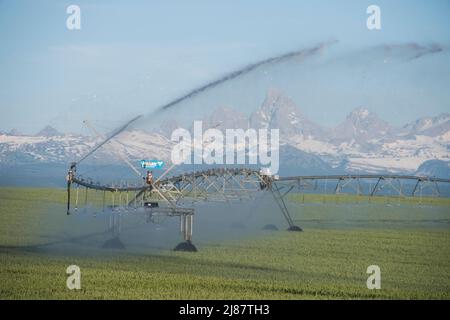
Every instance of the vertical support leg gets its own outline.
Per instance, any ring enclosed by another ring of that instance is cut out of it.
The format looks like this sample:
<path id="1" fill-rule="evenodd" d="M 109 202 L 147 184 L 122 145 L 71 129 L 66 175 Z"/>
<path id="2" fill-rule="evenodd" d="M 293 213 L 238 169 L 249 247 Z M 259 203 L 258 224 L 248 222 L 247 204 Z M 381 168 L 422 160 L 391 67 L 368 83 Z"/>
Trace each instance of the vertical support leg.
<path id="1" fill-rule="evenodd" d="M 71 214 L 70 213 L 70 205 L 71 197 L 70 199 L 71 193 L 70 195 L 71 187 L 71 183 L 69 180 L 67 183 L 67 215 Z"/>
<path id="2" fill-rule="evenodd" d="M 79 210 L 78 209 L 78 205 L 79 193 L 79 187 L 77 184 L 76 193 L 75 207 L 75 211 Z"/>
<path id="3" fill-rule="evenodd" d="M 113 249 L 125 249 L 125 245 L 123 243 L 120 239 L 121 227 L 121 214 L 120 212 L 113 209 L 110 213 L 109 222 L 109 230 L 111 234 L 111 238 L 105 242 L 102 246 L 102 248 Z"/>
<path id="4" fill-rule="evenodd" d="M 120 212 L 116 211 L 113 211 L 111 214 L 112 218 L 111 233 L 113 238 L 119 237 L 120 233 Z"/>
<path id="5" fill-rule="evenodd" d="M 399 188 L 399 196 L 402 197 L 404 196 L 403 191 L 403 187 L 402 180 L 398 180 Z"/>
<path id="6" fill-rule="evenodd" d="M 180 234 L 182 234 L 184 239 L 185 232 L 186 222 L 186 216 L 184 215 L 180 215 Z"/>
<path id="7" fill-rule="evenodd" d="M 191 214 L 184 214 L 180 216 L 181 220 L 180 225 L 180 230 L 184 240 L 187 241 L 191 241 L 192 239 L 193 218 L 193 215 Z"/>
<path id="8" fill-rule="evenodd" d="M 186 215 L 185 218 L 185 225 L 184 240 L 187 241 L 191 241 L 192 239 L 192 235 L 193 219 L 193 215 Z"/>
<path id="9" fill-rule="evenodd" d="M 102 207 L 102 209 L 103 213 L 105 210 L 105 206 L 106 198 L 105 200 L 106 195 L 106 191 L 103 191 Z"/>
<path id="10" fill-rule="evenodd" d="M 85 194 L 84 205 L 84 212 L 87 212 L 87 205 L 88 193 L 88 189 L 86 186 L 85 190 Z"/>
<path id="11" fill-rule="evenodd" d="M 193 214 L 181 214 L 180 217 L 180 231 L 183 237 L 184 241 L 184 242 L 179 243 L 174 249 L 174 251 L 179 251 L 196 252 L 197 248 L 192 243 L 193 218 Z"/>
<path id="12" fill-rule="evenodd" d="M 362 187 L 360 181 L 359 177 L 358 179 L 357 177 L 357 194 L 358 196 L 362 195 L 363 191 L 362 193 Z"/>

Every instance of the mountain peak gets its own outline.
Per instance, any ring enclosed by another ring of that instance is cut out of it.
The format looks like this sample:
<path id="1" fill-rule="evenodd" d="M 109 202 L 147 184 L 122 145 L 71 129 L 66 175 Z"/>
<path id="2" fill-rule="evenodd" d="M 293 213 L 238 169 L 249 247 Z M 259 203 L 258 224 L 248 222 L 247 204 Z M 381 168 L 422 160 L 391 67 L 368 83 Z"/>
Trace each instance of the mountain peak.
<path id="1" fill-rule="evenodd" d="M 355 109 L 347 116 L 347 119 L 366 119 L 370 117 L 377 117 L 377 115 L 369 110 L 369 109 L 363 107 L 359 107 Z"/>
<path id="2" fill-rule="evenodd" d="M 267 91 L 266 96 L 261 109 L 266 109 L 264 110 L 272 113 L 281 109 L 290 109 L 289 111 L 296 113 L 299 115 L 300 111 L 292 99 L 286 95 L 280 90 L 275 88 L 269 88 Z"/>
<path id="3" fill-rule="evenodd" d="M 450 130 L 450 113 L 442 113 L 437 116 L 433 117 L 422 117 L 411 123 L 406 124 L 403 128 L 408 133 L 413 134 L 417 134 L 431 136 L 438 136 L 444 134 Z"/>
<path id="4" fill-rule="evenodd" d="M 48 125 L 47 126 L 37 133 L 35 136 L 42 136 L 46 137 L 59 136 L 64 135 L 58 131 L 54 128 Z"/>
<path id="5" fill-rule="evenodd" d="M 345 121 L 339 125 L 334 130 L 334 135 L 333 139 L 335 142 L 344 141 L 355 141 L 359 144 L 364 144 L 369 141 L 367 140 L 385 137 L 394 131 L 394 128 L 386 122 L 378 117 L 377 114 L 363 107 L 359 107 L 350 112 Z"/>
<path id="6" fill-rule="evenodd" d="M 317 125 L 306 118 L 292 99 L 281 91 L 274 88 L 269 88 L 264 101 L 259 109 L 252 113 L 250 120 L 251 127 L 256 128 L 279 129 L 281 135 L 287 137 L 295 135 L 314 136 L 321 135 L 323 130 Z"/>

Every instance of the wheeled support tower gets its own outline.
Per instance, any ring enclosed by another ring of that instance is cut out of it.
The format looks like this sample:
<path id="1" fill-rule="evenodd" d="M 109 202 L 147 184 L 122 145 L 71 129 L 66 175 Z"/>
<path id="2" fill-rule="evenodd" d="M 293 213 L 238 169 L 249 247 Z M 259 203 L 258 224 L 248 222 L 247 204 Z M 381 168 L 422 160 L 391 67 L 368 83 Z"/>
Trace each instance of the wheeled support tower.
<path id="1" fill-rule="evenodd" d="M 299 226 L 295 225 L 284 200 L 284 197 L 290 192 L 292 188 L 283 193 L 281 193 L 281 189 L 276 185 L 278 184 L 272 183 L 271 177 L 266 176 L 263 181 L 267 186 L 271 192 L 275 201 L 276 202 L 288 224 L 288 231 L 303 231 Z"/>
<path id="2" fill-rule="evenodd" d="M 193 218 L 193 213 L 189 213 L 187 214 L 181 214 L 180 217 L 180 232 L 183 236 L 184 242 L 179 243 L 174 249 L 176 251 L 181 251 L 196 252 L 197 248 L 192 243 Z"/>
<path id="3" fill-rule="evenodd" d="M 112 208 L 110 213 L 109 220 L 109 231 L 111 234 L 111 238 L 105 241 L 105 242 L 102 246 L 102 248 L 111 249 L 125 249 L 125 245 L 123 243 L 120 239 L 121 225 L 121 213 L 117 211 Z"/>

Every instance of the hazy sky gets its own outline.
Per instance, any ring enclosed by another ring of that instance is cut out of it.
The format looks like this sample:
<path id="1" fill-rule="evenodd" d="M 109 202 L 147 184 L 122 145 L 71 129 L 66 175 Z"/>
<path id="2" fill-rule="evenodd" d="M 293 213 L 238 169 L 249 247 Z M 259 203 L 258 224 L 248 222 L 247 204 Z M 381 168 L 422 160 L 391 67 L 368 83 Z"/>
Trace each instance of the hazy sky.
<path id="1" fill-rule="evenodd" d="M 229 1 L 172 0 L 158 1 L 40 1 L 0 0 L 0 130 L 6 131 L 15 128 L 32 134 L 48 123 L 62 131 L 80 131 L 83 119 L 90 119 L 101 127 L 110 128 L 137 114 L 146 113 L 195 87 L 242 66 L 270 56 L 332 40 L 339 40 L 334 51 L 291 82 L 280 88 L 294 99 L 306 116 L 322 124 L 331 126 L 343 120 L 348 112 L 359 106 L 366 106 L 394 124 L 399 125 L 425 115 L 436 115 L 450 110 L 450 1 L 373 0 L 337 1 L 271 1 L 253 0 Z M 441 51 L 415 59 L 407 51 L 396 63 L 379 68 L 371 62 L 381 58 L 383 54 L 371 49 L 380 46 L 413 43 L 430 48 L 437 45 Z M 240 89 L 247 90 L 254 100 L 236 98 L 236 107 L 243 103 L 259 104 L 265 96 L 265 86 L 283 86 L 279 79 L 272 84 L 269 80 L 259 87 L 243 82 Z M 381 7 L 382 30 L 370 32 L 366 27 L 366 9 L 372 3 Z M 81 30 L 70 31 L 66 28 L 67 8 L 71 3 L 81 7 Z M 285 76 L 289 70 L 285 70 L 274 78 Z"/>

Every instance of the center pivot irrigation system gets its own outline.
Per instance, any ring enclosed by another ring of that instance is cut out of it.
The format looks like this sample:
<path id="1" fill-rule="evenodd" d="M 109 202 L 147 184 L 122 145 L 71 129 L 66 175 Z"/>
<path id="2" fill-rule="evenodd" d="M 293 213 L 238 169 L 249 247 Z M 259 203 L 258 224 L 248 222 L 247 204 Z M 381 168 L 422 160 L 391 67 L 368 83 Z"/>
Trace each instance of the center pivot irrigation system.
<path id="1" fill-rule="evenodd" d="M 224 202 L 243 201 L 255 198 L 257 193 L 271 194 L 288 225 L 288 231 L 303 231 L 300 227 L 295 224 L 286 204 L 286 197 L 290 192 L 304 193 L 317 191 L 320 184 L 326 187 L 320 192 L 333 194 L 348 193 L 370 196 L 410 196 L 415 197 L 422 196 L 425 190 L 428 196 L 435 197 L 441 196 L 439 184 L 450 184 L 450 179 L 443 179 L 428 177 L 393 175 L 343 175 L 321 176 L 303 176 L 281 177 L 274 175 L 263 169 L 259 170 L 247 168 L 217 168 L 169 176 L 168 174 L 174 166 L 168 168 L 159 178 L 152 182 L 134 186 L 124 185 L 102 185 L 77 176 L 76 171 L 76 163 L 71 164 L 67 178 L 67 214 L 71 214 L 71 185 L 76 185 L 75 211 L 79 203 L 79 187 L 85 188 L 85 205 L 87 201 L 88 190 L 95 190 L 103 192 L 102 203 L 102 211 L 110 207 L 110 229 L 113 237 L 111 241 L 117 241 L 120 231 L 121 211 L 133 212 L 144 214 L 149 222 L 155 222 L 160 216 L 179 217 L 180 221 L 180 232 L 185 240 L 174 248 L 183 251 L 197 251 L 196 247 L 192 243 L 194 209 L 193 204 L 200 201 L 220 201 Z"/>
<path id="2" fill-rule="evenodd" d="M 77 166 L 88 157 L 110 141 L 114 138 L 143 116 L 139 116 L 130 120 L 106 138 L 78 161 L 71 163 L 67 177 L 67 214 L 71 214 L 71 186 L 76 185 L 75 211 L 79 201 L 79 187 L 85 187 L 85 203 L 87 202 L 88 190 L 95 190 L 103 192 L 102 209 L 110 208 L 110 228 L 113 234 L 113 239 L 117 239 L 120 231 L 120 212 L 124 210 L 144 213 L 150 221 L 156 221 L 161 216 L 174 216 L 180 218 L 180 230 L 185 240 L 174 249 L 189 251 L 197 251 L 192 242 L 192 231 L 194 210 L 193 203 L 197 201 L 224 201 L 228 202 L 248 199 L 262 192 L 272 195 L 288 224 L 288 230 L 301 231 L 300 227 L 295 224 L 286 204 L 286 196 L 292 192 L 304 193 L 309 190 L 317 193 L 318 185 L 326 185 L 322 193 L 336 193 L 347 192 L 371 196 L 382 194 L 389 196 L 421 196 L 424 190 L 434 197 L 441 195 L 439 184 L 449 184 L 450 180 L 427 177 L 391 175 L 296 176 L 292 177 L 280 177 L 273 175 L 265 169 L 259 170 L 247 168 L 218 168 L 171 176 L 170 173 L 174 166 L 169 167 L 158 179 L 132 185 L 109 185 L 96 183 L 77 175 Z M 290 52 L 253 63 L 194 89 L 156 109 L 155 113 L 162 112 L 218 86 L 243 76 L 260 68 L 291 61 L 301 62 L 306 59 L 318 55 L 337 41 L 318 44 L 310 48 Z M 123 153 L 119 157 L 136 172 L 140 175 Z M 107 206 L 107 198 L 111 201 Z M 111 197 L 105 197 L 108 192 Z M 332 183 L 332 188 L 327 188 Z"/>

